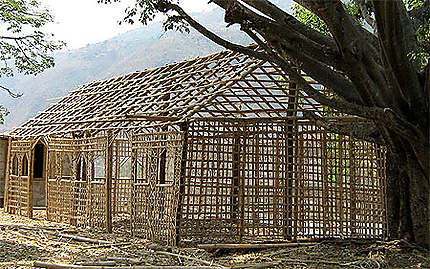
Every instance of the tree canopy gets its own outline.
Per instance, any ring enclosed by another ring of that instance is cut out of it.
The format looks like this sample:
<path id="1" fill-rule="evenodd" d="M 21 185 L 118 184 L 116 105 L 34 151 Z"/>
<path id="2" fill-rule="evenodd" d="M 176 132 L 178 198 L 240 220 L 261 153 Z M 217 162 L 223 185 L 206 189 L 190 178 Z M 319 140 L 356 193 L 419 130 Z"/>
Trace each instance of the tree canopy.
<path id="1" fill-rule="evenodd" d="M 43 27 L 47 24 L 53 21 L 53 17 L 48 10 L 41 7 L 40 1 L 36 0 L 3 0 L 0 4 L 0 20 L 3 25 L 0 36 L 0 76 L 13 76 L 17 73 L 22 73 L 26 75 L 35 75 L 46 69 L 54 66 L 54 59 L 51 53 L 63 47 L 66 43 L 55 40 L 53 35 L 44 31 Z M 7 115 L 7 111 L 4 107 L 0 106 L 0 120 L 2 123 L 4 115 Z M 20 95 L 13 92 L 0 84 L 0 88 L 7 91 L 13 97 L 19 97 Z"/>
<path id="2" fill-rule="evenodd" d="M 371 124 L 362 125 L 334 126 L 320 115 L 313 113 L 306 115 L 326 128 L 382 144 L 387 148 L 387 201 L 389 228 L 389 236 L 406 238 L 427 246 L 430 245 L 429 179 L 430 173 L 429 155 L 430 149 L 429 134 L 430 70 L 429 56 L 430 52 L 429 42 L 430 0 L 354 0 L 350 1 L 332 0 L 323 1 L 309 0 L 295 0 L 296 4 L 292 15 L 269 0 L 211 0 L 225 12 L 224 20 L 227 25 L 237 24 L 261 49 L 254 49 L 236 44 L 213 33 L 184 11 L 179 0 L 136 0 L 135 5 L 126 10 L 125 22 L 139 21 L 145 25 L 155 18 L 157 14 L 165 14 L 164 28 L 183 31 L 190 26 L 214 42 L 226 48 L 275 63 L 310 96 L 320 103 L 344 113 L 367 119 Z M 335 96 L 328 96 L 308 83 L 300 74 L 299 70 L 303 71 L 321 84 L 334 92 Z M 120 0 L 98 0 L 105 3 Z"/>

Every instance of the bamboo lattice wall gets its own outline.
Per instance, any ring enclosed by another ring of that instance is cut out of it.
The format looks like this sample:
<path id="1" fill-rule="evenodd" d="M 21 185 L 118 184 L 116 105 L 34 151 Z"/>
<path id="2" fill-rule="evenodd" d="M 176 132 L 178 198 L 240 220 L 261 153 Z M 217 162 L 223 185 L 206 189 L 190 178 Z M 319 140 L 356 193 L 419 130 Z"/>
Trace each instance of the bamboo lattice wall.
<path id="1" fill-rule="evenodd" d="M 47 149 L 45 168 L 48 219 L 84 227 L 92 227 L 114 231 L 125 228 L 137 236 L 171 245 L 184 241 L 249 241 L 267 239 L 294 239 L 338 237 L 382 238 L 386 230 L 385 209 L 385 168 L 384 150 L 381 146 L 349 137 L 330 133 L 305 117 L 305 111 L 311 111 L 333 122 L 358 122 L 362 120 L 323 107 L 301 91 L 277 66 L 228 51 L 154 69 L 87 84 L 72 92 L 13 132 L 13 140 L 9 149 L 8 175 L 6 204 L 9 212 L 31 216 L 32 172 L 35 143 L 43 143 Z M 308 78 L 315 87 L 320 86 Z"/>

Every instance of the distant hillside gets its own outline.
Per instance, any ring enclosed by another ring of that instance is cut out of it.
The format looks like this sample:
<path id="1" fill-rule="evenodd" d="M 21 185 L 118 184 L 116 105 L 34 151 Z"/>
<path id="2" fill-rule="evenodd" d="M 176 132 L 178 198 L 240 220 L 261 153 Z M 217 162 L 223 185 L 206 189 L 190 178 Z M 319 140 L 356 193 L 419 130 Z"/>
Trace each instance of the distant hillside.
<path id="1" fill-rule="evenodd" d="M 159 22 L 148 26 L 136 29 L 100 43 L 89 45 L 83 48 L 55 54 L 56 66 L 36 76 L 18 76 L 11 78 L 0 78 L 0 84 L 6 86 L 24 94 L 20 99 L 12 99 L 4 92 L 0 92 L 0 101 L 11 113 L 6 117 L 4 125 L 0 125 L 0 131 L 8 131 L 24 122 L 49 106 L 49 99 L 64 96 L 67 92 L 76 88 L 85 83 L 92 81 L 155 67 L 216 52 L 223 49 L 193 30 L 190 34 L 182 34 L 174 32 L 163 33 Z M 223 11 L 216 9 L 210 12 L 195 14 L 199 21 L 220 35 L 228 39 L 241 44 L 247 44 L 251 41 L 235 27 L 226 28 L 223 22 Z M 279 0 L 283 5 L 288 6 L 290 1 Z"/>

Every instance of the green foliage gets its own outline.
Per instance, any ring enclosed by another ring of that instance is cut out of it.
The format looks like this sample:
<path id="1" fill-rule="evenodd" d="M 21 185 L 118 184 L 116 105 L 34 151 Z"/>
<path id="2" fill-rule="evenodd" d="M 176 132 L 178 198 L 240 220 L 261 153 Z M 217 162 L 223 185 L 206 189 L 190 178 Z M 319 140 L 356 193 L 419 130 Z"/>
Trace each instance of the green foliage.
<path id="1" fill-rule="evenodd" d="M 64 43 L 52 40 L 53 36 L 42 31 L 43 26 L 54 20 L 48 10 L 42 9 L 38 0 L 2 0 L 0 3 L 0 20 L 3 26 L 2 31 L 4 33 L 0 38 L 0 76 L 12 76 L 16 73 L 31 74 L 37 74 L 46 69 L 54 66 L 54 60 L 50 53 L 64 46 Z M 3 119 L 8 113 L 4 107 L 0 105 L 0 123 L 3 124 Z M 3 89 L 9 90 L 3 87 Z"/>
<path id="2" fill-rule="evenodd" d="M 0 124 L 4 124 L 4 119 L 9 113 L 9 112 L 4 106 L 0 105 Z"/>
<path id="3" fill-rule="evenodd" d="M 325 35 L 331 35 L 328 27 L 324 21 L 316 15 L 304 7 L 296 3 L 292 8 L 293 10 L 293 15 L 301 22 Z M 344 1 L 345 8 L 347 9 L 351 16 L 357 20 L 361 24 L 363 24 L 364 20 L 361 14 L 360 7 L 353 1 Z"/>
<path id="4" fill-rule="evenodd" d="M 3 0 L 0 4 L 0 20 L 6 28 L 7 33 L 0 37 L 0 76 L 13 76 L 15 72 L 27 74 L 37 74 L 46 69 L 54 66 L 54 60 L 50 53 L 55 50 L 60 49 L 65 43 L 51 40 L 53 36 L 42 31 L 41 28 L 48 23 L 53 21 L 53 17 L 49 14 L 48 10 L 41 9 L 39 1 L 33 0 Z"/>
<path id="5" fill-rule="evenodd" d="M 176 14 L 172 14 L 167 7 L 168 4 L 180 4 L 180 0 L 136 0 L 135 5 L 126 9 L 126 14 L 122 22 L 133 24 L 137 21 L 145 25 L 154 20 L 157 14 L 162 13 L 166 18 L 163 23 L 163 28 L 165 32 L 170 30 L 177 31 L 183 33 L 189 33 L 189 26 L 182 18 L 182 17 Z M 121 0 L 98 0 L 98 4 L 99 3 L 109 4 L 114 2 L 118 2 Z"/>
<path id="6" fill-rule="evenodd" d="M 297 3 L 292 7 L 294 16 L 301 22 L 325 35 L 330 35 L 330 32 L 328 27 L 323 20 L 307 9 Z"/>
<path id="7" fill-rule="evenodd" d="M 420 19 L 412 18 L 415 23 L 417 40 L 419 46 L 417 51 L 410 54 L 411 59 L 419 62 L 423 69 L 427 63 L 430 56 L 430 9 L 426 9 L 421 15 Z M 298 20 L 312 28 L 326 35 L 330 35 L 329 29 L 325 22 L 316 15 L 310 11 L 298 4 L 293 5 L 293 14 Z M 344 1 L 344 5 L 353 18 L 357 20 L 360 24 L 364 25 L 364 19 L 362 15 L 360 7 L 356 3 L 355 1 Z M 424 4 L 425 0 L 404 0 L 406 7 L 408 11 L 419 8 Z M 371 12 L 373 9 L 370 3 L 366 3 L 367 7 Z"/>
<path id="8" fill-rule="evenodd" d="M 420 18 L 412 18 L 415 24 L 417 41 L 419 46 L 418 51 L 411 54 L 412 59 L 418 60 L 422 68 L 426 66 L 430 57 L 430 8 L 426 8 L 420 15 Z M 406 6 L 409 11 L 421 8 L 426 0 L 405 0 Z"/>

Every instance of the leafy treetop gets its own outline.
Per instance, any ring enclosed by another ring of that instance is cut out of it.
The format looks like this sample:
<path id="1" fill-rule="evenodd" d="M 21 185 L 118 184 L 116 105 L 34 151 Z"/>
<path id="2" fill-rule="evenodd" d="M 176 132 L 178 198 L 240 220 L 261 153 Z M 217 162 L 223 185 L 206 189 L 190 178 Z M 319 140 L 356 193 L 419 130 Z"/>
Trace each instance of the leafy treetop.
<path id="1" fill-rule="evenodd" d="M 53 17 L 47 9 L 42 8 L 38 0 L 2 0 L 0 3 L 0 20 L 2 24 L 0 39 L 0 76 L 13 76 L 17 73 L 22 73 L 26 75 L 35 75 L 49 68 L 54 66 L 54 59 L 51 53 L 55 50 L 61 49 L 66 43 L 54 40 L 53 35 L 43 31 L 43 27 L 48 23 L 53 22 Z M 0 123 L 3 123 L 3 119 L 8 113 L 4 107 L 0 106 Z M 14 93 L 9 89 L 1 85 L 0 88 L 7 91 L 11 96 L 16 98 L 22 95 Z"/>

